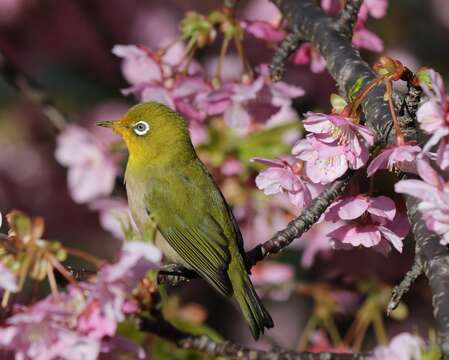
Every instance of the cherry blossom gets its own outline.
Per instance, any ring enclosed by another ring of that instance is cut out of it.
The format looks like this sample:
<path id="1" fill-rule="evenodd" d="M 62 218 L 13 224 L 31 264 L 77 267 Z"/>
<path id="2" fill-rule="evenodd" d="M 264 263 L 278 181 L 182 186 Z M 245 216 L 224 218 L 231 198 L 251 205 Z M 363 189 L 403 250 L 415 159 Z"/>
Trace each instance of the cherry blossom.
<path id="1" fill-rule="evenodd" d="M 333 204 L 327 211 L 325 215 L 325 220 L 330 221 L 344 221 L 347 223 L 328 234 L 335 240 L 335 247 L 346 249 L 350 246 L 361 246 L 369 248 L 372 247 L 386 255 L 390 250 L 392 245 L 397 251 L 402 252 L 402 242 L 409 230 L 409 226 L 405 215 L 397 211 L 395 204 L 391 199 L 385 196 L 374 197 L 370 197 L 362 195 L 344 197 Z"/>
<path id="2" fill-rule="evenodd" d="M 161 82 L 163 79 L 163 68 L 158 56 L 143 48 L 133 45 L 115 45 L 112 50 L 113 54 L 124 59 L 122 65 L 122 72 L 125 78 L 130 84 L 135 85 L 142 83 L 148 83 Z"/>
<path id="3" fill-rule="evenodd" d="M 369 177 L 371 176 L 380 169 L 387 169 L 391 171 L 395 169 L 404 172 L 409 172 L 416 173 L 416 159 L 421 150 L 420 146 L 408 144 L 402 145 L 393 145 L 382 150 L 383 151 L 372 160 L 367 169 L 367 173 Z"/>
<path id="4" fill-rule="evenodd" d="M 131 292 L 148 270 L 158 268 L 161 257 L 160 251 L 152 245 L 136 242 L 129 242 L 124 245 L 119 261 L 102 269 L 98 272 L 95 283 L 81 283 L 77 286 L 70 285 L 67 292 L 59 294 L 59 300 L 51 295 L 29 307 L 22 310 L 9 317 L 0 329 L 0 346 L 5 350 L 14 351 L 16 358 L 49 360 L 54 358 L 69 359 L 97 359 L 100 353 L 104 351 L 112 351 L 114 347 L 114 340 L 117 323 L 123 320 L 128 299 Z M 136 345 L 125 346 L 121 344 L 121 348 L 135 349 Z M 120 338 L 115 345 L 117 346 L 126 339 Z"/>
<path id="5" fill-rule="evenodd" d="M 395 188 L 396 192 L 410 195 L 422 200 L 418 205 L 418 210 L 421 212 L 426 225 L 429 229 L 442 236 L 441 243 L 445 245 L 449 244 L 449 185 L 430 165 L 425 159 L 420 159 L 417 163 L 417 167 L 418 173 L 423 180 L 402 180 L 395 184 Z"/>
<path id="6" fill-rule="evenodd" d="M 100 226 L 104 229 L 112 233 L 116 237 L 120 239 L 125 239 L 128 231 L 135 228 L 127 202 L 125 200 L 118 198 L 104 198 L 96 200 L 89 204 L 89 209 L 99 212 Z"/>
<path id="7" fill-rule="evenodd" d="M 10 292 L 14 292 L 18 291 L 19 287 L 18 289 L 17 279 L 14 273 L 9 269 L 2 263 L 0 261 L 0 289 L 3 289 Z M 1 220 L 0 223 L 1 225 Z"/>
<path id="8" fill-rule="evenodd" d="M 310 132 L 305 139 L 301 139 L 292 149 L 292 153 L 302 160 L 306 162 L 305 167 L 307 176 L 315 183 L 326 184 L 333 181 L 345 173 L 348 168 L 357 169 L 365 165 L 368 159 L 368 146 L 372 145 L 374 141 L 374 133 L 367 127 L 353 123 L 350 119 L 339 115 L 332 115 L 309 112 L 305 114 L 306 118 L 303 122 L 305 129 Z"/>
<path id="9" fill-rule="evenodd" d="M 421 349 L 424 345 L 422 340 L 418 337 L 407 333 L 400 333 L 393 338 L 387 346 L 379 346 L 374 349 L 373 360 L 411 360 L 409 359 L 418 360 L 422 360 Z"/>
<path id="10" fill-rule="evenodd" d="M 298 239 L 293 242 L 292 246 L 299 249 L 303 249 L 303 252 L 301 260 L 301 265 L 307 269 L 313 265 L 316 255 L 323 252 L 328 251 L 332 249 L 332 239 L 328 234 L 346 224 L 342 221 L 333 222 L 324 220 L 324 216 L 323 215 L 317 223 L 316 223 Z"/>
<path id="11" fill-rule="evenodd" d="M 305 172 L 308 178 L 314 183 L 326 185 L 330 183 L 344 174 L 348 170 L 349 166 L 348 162 L 346 158 L 344 148 L 341 146 L 333 146 L 317 141 L 310 133 L 306 138 L 298 141 L 292 149 L 292 154 L 296 156 L 299 159 L 305 162 Z"/>
<path id="12" fill-rule="evenodd" d="M 71 195 L 75 202 L 82 203 L 89 202 L 101 196 L 107 196 L 112 192 L 118 172 L 117 158 L 111 154 L 109 149 L 110 143 L 103 141 L 97 136 L 95 136 L 85 129 L 76 125 L 69 125 L 58 135 L 55 156 L 58 162 L 68 168 L 68 184 Z"/>
<path id="13" fill-rule="evenodd" d="M 325 70 L 326 66 L 326 62 L 320 54 L 318 50 L 313 47 L 310 43 L 304 43 L 296 50 L 292 57 L 293 64 L 301 65 L 310 64 L 310 68 L 313 73 L 319 73 Z"/>
<path id="14" fill-rule="evenodd" d="M 255 21 L 242 21 L 241 24 L 243 29 L 250 34 L 259 39 L 263 40 L 267 42 L 271 42 L 275 43 L 283 40 L 285 36 L 285 32 L 272 25 L 270 22 L 259 20 Z"/>
<path id="15" fill-rule="evenodd" d="M 426 133 L 432 135 L 422 150 L 426 152 L 432 149 L 435 145 L 439 144 L 437 150 L 437 162 L 442 170 L 449 170 L 449 107 L 443 81 L 440 74 L 430 68 L 426 72 L 429 81 L 420 83 L 429 99 L 418 108 L 417 115 L 417 119 L 420 124 L 421 129 Z"/>
<path id="16" fill-rule="evenodd" d="M 289 158 L 285 158 L 281 160 L 271 160 L 263 158 L 253 158 L 252 161 L 256 161 L 271 166 L 260 173 L 256 178 L 256 185 L 259 189 L 263 190 L 266 195 L 273 195 L 284 191 L 288 194 L 290 202 L 300 209 L 307 207 L 310 203 L 313 197 L 317 195 L 321 189 L 307 180 L 301 177 L 302 173 L 302 167 L 301 162 L 294 162 Z"/>
<path id="17" fill-rule="evenodd" d="M 382 18 L 386 15 L 388 6 L 388 0 L 364 0 L 364 1 L 359 12 L 359 17 L 366 19 L 368 14 L 374 18 L 378 18 L 376 19 Z"/>

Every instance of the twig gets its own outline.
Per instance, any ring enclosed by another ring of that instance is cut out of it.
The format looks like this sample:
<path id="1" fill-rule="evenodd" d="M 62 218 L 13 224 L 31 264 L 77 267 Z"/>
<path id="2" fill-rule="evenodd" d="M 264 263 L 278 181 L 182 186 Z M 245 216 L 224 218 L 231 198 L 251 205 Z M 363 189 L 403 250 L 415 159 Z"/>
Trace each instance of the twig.
<path id="1" fill-rule="evenodd" d="M 410 289 L 415 280 L 422 274 L 423 270 L 421 263 L 418 257 L 415 257 L 414 262 L 412 267 L 406 274 L 402 281 L 393 289 L 391 297 L 387 307 L 387 315 L 390 316 L 391 312 L 398 306 L 402 298 Z"/>
<path id="2" fill-rule="evenodd" d="M 339 19 L 337 25 L 339 31 L 345 36 L 349 39 L 352 39 L 354 27 L 357 21 L 359 11 L 362 4 L 364 0 L 346 0 L 344 6 L 339 15 Z"/>
<path id="3" fill-rule="evenodd" d="M 298 48 L 301 37 L 300 32 L 294 31 L 289 34 L 286 37 L 281 43 L 274 53 L 271 64 L 269 66 L 270 74 L 272 81 L 280 81 L 283 77 L 285 73 L 286 69 L 286 63 L 291 54 Z"/>
<path id="4" fill-rule="evenodd" d="M 181 331 L 165 320 L 159 312 L 151 317 L 140 317 L 140 326 L 141 330 L 155 334 L 164 339 L 172 342 L 182 349 L 194 350 L 199 351 L 214 357 L 223 356 L 233 359 L 242 360 L 364 360 L 372 359 L 372 355 L 368 353 L 336 353 L 324 352 L 320 353 L 300 352 L 293 351 L 277 348 L 270 350 L 262 350 L 246 348 L 230 342 L 217 342 L 204 335 L 195 336 Z"/>
<path id="5" fill-rule="evenodd" d="M 61 111 L 55 106 L 46 92 L 32 79 L 13 64 L 1 48 L 0 51 L 0 72 L 8 83 L 24 95 L 24 97 L 39 108 L 57 130 L 59 131 L 64 127 L 66 122 L 65 117 Z"/>
<path id="6" fill-rule="evenodd" d="M 257 246 L 247 253 L 248 263 L 251 266 L 268 256 L 268 255 L 277 253 L 290 244 L 293 240 L 298 238 L 309 229 L 312 225 L 316 223 L 320 217 L 335 199 L 344 192 L 351 176 L 352 172 L 350 171 L 341 178 L 335 181 L 329 188 L 324 191 L 316 198 L 312 202 L 310 206 L 302 211 L 300 215 L 289 223 L 286 228 L 278 232 L 269 240 L 262 244 Z"/>

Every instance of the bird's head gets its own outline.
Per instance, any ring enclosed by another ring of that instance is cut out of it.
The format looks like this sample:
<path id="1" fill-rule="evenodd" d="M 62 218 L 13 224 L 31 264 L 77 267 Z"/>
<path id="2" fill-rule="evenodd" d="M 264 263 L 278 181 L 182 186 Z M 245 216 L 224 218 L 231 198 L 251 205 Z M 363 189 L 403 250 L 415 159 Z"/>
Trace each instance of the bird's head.
<path id="1" fill-rule="evenodd" d="M 98 123 L 99 126 L 111 128 L 122 137 L 128 148 L 130 160 L 149 162 L 156 159 L 162 161 L 177 157 L 186 155 L 193 150 L 186 121 L 178 114 L 166 106 L 156 102 L 147 102 L 136 105 L 129 109 L 127 113 L 119 119 L 114 121 L 103 121 Z"/>

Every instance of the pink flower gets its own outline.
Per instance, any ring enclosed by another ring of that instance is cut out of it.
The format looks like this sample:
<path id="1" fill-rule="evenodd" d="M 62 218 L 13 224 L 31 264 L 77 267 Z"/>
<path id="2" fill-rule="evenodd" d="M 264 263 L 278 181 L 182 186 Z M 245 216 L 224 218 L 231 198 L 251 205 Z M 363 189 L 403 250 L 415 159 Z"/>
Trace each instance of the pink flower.
<path id="1" fill-rule="evenodd" d="M 138 47 L 134 45 L 115 45 L 112 50 L 113 54 L 123 59 L 122 67 L 122 71 L 125 78 L 130 84 L 135 85 L 145 83 L 161 82 L 163 79 L 163 70 L 160 61 L 152 53 L 141 47 Z"/>
<path id="2" fill-rule="evenodd" d="M 344 225 L 343 221 L 332 222 L 324 220 L 323 215 L 318 222 L 314 224 L 311 228 L 298 239 L 293 242 L 292 246 L 299 249 L 303 249 L 301 264 L 303 267 L 308 268 L 313 265 L 316 255 L 326 251 L 331 250 L 332 246 L 331 245 L 332 239 L 329 235 L 334 230 Z"/>
<path id="3" fill-rule="evenodd" d="M 234 158 L 230 158 L 230 159 L 225 160 L 222 164 L 220 169 L 222 174 L 226 176 L 232 176 L 241 174 L 244 170 L 242 163 L 238 160 Z"/>
<path id="4" fill-rule="evenodd" d="M 358 48 L 363 48 L 373 52 L 381 53 L 384 49 L 384 45 L 382 39 L 372 32 L 365 28 L 364 23 L 360 21 L 355 24 L 354 32 L 352 42 L 353 45 Z"/>
<path id="5" fill-rule="evenodd" d="M 259 20 L 255 21 L 242 21 L 241 24 L 243 29 L 255 37 L 262 40 L 269 42 L 276 43 L 284 39 L 285 35 L 284 31 L 274 26 L 270 23 L 266 21 Z"/>
<path id="6" fill-rule="evenodd" d="M 390 172 L 397 168 L 399 171 L 416 173 L 416 161 L 417 155 L 421 152 L 421 148 L 416 145 L 404 144 L 406 145 L 395 145 L 385 148 L 377 157 L 372 160 L 367 169 L 368 178 L 380 169 L 388 169 Z"/>
<path id="7" fill-rule="evenodd" d="M 449 244 L 449 186 L 442 177 L 441 178 L 425 159 L 420 159 L 417 163 L 418 174 L 425 181 L 417 180 L 403 180 L 396 183 L 395 188 L 396 192 L 403 193 L 413 196 L 421 200 L 418 205 L 418 209 L 421 213 L 428 229 L 442 236 L 441 244 L 445 245 Z"/>
<path id="8" fill-rule="evenodd" d="M 345 197 L 334 203 L 327 211 L 325 215 L 325 220 L 332 221 L 337 221 L 342 220 L 347 223 L 333 231 L 328 235 L 336 241 L 335 247 L 345 249 L 349 246 L 363 246 L 368 248 L 372 247 L 386 255 L 390 250 L 392 245 L 397 251 L 402 252 L 402 242 L 409 230 L 409 226 L 406 221 L 406 216 L 396 211 L 396 207 L 394 203 L 390 198 L 383 196 L 373 198 L 361 195 Z"/>
<path id="9" fill-rule="evenodd" d="M 272 83 L 268 74 L 268 67 L 264 64 L 259 67 L 260 76 L 249 84 L 242 84 L 238 83 L 232 85 L 231 105 L 225 111 L 223 115 L 225 121 L 230 127 L 245 131 L 248 131 L 251 124 L 256 120 L 264 123 L 272 117 L 285 110 L 285 107 L 291 107 L 292 99 L 304 95 L 304 91 L 302 88 L 282 82 Z"/>
<path id="10" fill-rule="evenodd" d="M 288 194 L 290 202 L 300 209 L 307 207 L 311 201 L 313 196 L 317 196 L 318 188 L 305 179 L 301 178 L 302 170 L 302 165 L 299 163 L 290 163 L 289 159 L 281 160 L 272 160 L 261 158 L 253 158 L 252 161 L 256 161 L 270 166 L 269 168 L 261 172 L 256 178 L 256 185 L 259 189 L 263 190 L 265 195 L 273 195 L 284 191 Z"/>
<path id="11" fill-rule="evenodd" d="M 368 19 L 368 15 L 377 18 L 381 18 L 385 16 L 388 4 L 387 0 L 365 0 L 363 3 L 359 13 L 358 19 L 355 25 L 352 43 L 355 47 L 362 48 L 375 52 L 382 52 L 384 47 L 383 42 L 378 36 L 365 28 L 365 24 Z M 335 16 L 341 8 L 341 2 L 337 0 L 322 0 L 321 3 L 322 8 L 328 13 Z"/>
<path id="12" fill-rule="evenodd" d="M 366 20 L 368 16 L 368 14 L 374 18 L 383 18 L 386 14 L 388 6 L 388 0 L 365 0 L 363 3 L 358 16 Z"/>
<path id="13" fill-rule="evenodd" d="M 310 64 L 310 68 L 313 73 L 319 73 L 325 70 L 326 66 L 326 62 L 320 54 L 318 50 L 317 50 L 309 43 L 304 43 L 299 47 L 293 55 L 292 60 L 294 64 L 301 65 Z"/>
<path id="14" fill-rule="evenodd" d="M 206 100 L 204 103 L 204 97 L 208 95 L 212 91 L 212 87 L 200 76 L 192 76 L 188 77 L 183 77 L 176 81 L 170 95 L 175 105 L 175 109 L 191 120 L 201 121 L 205 119 L 208 114 L 208 105 Z"/>
<path id="15" fill-rule="evenodd" d="M 246 19 L 255 21 L 260 20 L 270 22 L 274 21 L 282 16 L 278 9 L 271 1 L 267 0 L 252 0 L 247 3 L 244 9 L 243 14 L 244 18 Z"/>
<path id="16" fill-rule="evenodd" d="M 268 261 L 257 264 L 252 270 L 251 273 L 251 278 L 255 286 L 264 285 L 276 285 L 287 282 L 291 281 L 294 277 L 294 268 L 290 265 Z"/>
<path id="17" fill-rule="evenodd" d="M 298 141 L 292 150 L 292 154 L 296 156 L 299 159 L 305 162 L 305 173 L 312 182 L 316 184 L 328 184 L 343 175 L 348 170 L 349 166 L 343 147 L 330 145 L 317 141 L 310 133 L 306 138 Z"/>
<path id="18" fill-rule="evenodd" d="M 355 124 L 348 118 L 338 115 L 330 115 L 318 113 L 308 112 L 306 118 L 303 122 L 305 130 L 310 132 L 305 139 L 300 140 L 292 149 L 292 153 L 302 160 L 306 162 L 306 174 L 313 182 L 317 183 L 326 184 L 333 181 L 345 173 L 348 168 L 357 169 L 363 166 L 368 161 L 368 146 L 373 144 L 374 140 L 374 134 L 370 129 L 364 126 Z"/>
<path id="19" fill-rule="evenodd" d="M 355 124 L 348 118 L 338 115 L 333 115 L 309 112 L 305 114 L 306 118 L 303 122 L 305 130 L 309 131 L 317 141 L 328 144 L 332 144 L 343 147 L 349 161 L 354 169 L 358 169 L 366 163 L 367 147 L 373 145 L 374 141 L 374 134 L 372 130 L 362 125 Z"/>
<path id="20" fill-rule="evenodd" d="M 86 309 L 80 317 L 79 330 L 91 336 L 97 337 L 110 336 L 114 334 L 118 323 L 126 318 L 124 310 L 131 291 L 136 287 L 139 280 L 142 279 L 148 270 L 157 268 L 161 258 L 161 253 L 156 247 L 142 242 L 129 241 L 124 244 L 120 259 L 112 265 L 103 268 L 99 271 L 95 284 L 85 286 L 89 291 Z"/>
<path id="21" fill-rule="evenodd" d="M 18 291 L 18 288 L 17 279 L 14 273 L 2 263 L 0 261 L 0 289 L 3 289 L 10 292 L 14 292 Z M 0 227 L 1 225 L 1 213 L 0 215 Z"/>
<path id="22" fill-rule="evenodd" d="M 13 351 L 17 358 L 26 359 L 50 360 L 55 359 L 97 359 L 101 352 L 112 351 L 117 323 L 124 319 L 124 312 L 130 293 L 149 269 L 158 268 L 161 255 L 158 249 L 150 245 L 136 242 L 127 242 L 124 247 L 121 256 L 116 263 L 104 267 L 98 272 L 95 283 L 79 283 L 80 287 L 68 286 L 68 292 L 59 294 L 59 301 L 51 295 L 28 308 L 23 309 L 6 320 L 4 326 L 0 328 L 0 347 L 5 350 Z M 127 346 L 123 343 L 121 347 L 135 350 L 136 346 L 131 344 Z"/>
<path id="23" fill-rule="evenodd" d="M 408 333 L 401 333 L 396 335 L 387 346 L 379 346 L 374 349 L 373 360 L 408 360 L 412 359 L 417 360 L 422 360 L 421 349 L 424 345 L 421 339 Z"/>
<path id="24" fill-rule="evenodd" d="M 118 172 L 117 160 L 110 152 L 108 148 L 109 143 L 106 143 L 83 128 L 75 125 L 69 125 L 58 135 L 55 156 L 58 162 L 68 168 L 68 184 L 71 195 L 75 202 L 82 203 L 89 202 L 101 196 L 107 196 L 112 192 Z"/>
<path id="25" fill-rule="evenodd" d="M 254 284 L 262 295 L 277 301 L 286 301 L 290 296 L 292 289 L 284 288 L 280 285 L 287 284 L 293 281 L 295 270 L 293 266 L 286 264 L 278 263 L 270 261 L 265 261 L 259 263 L 251 269 L 251 279 Z"/>
<path id="26" fill-rule="evenodd" d="M 100 224 L 102 228 L 112 233 L 117 239 L 125 239 L 129 231 L 135 229 L 135 228 L 127 202 L 121 199 L 106 198 L 96 200 L 89 204 L 89 209 L 96 211 L 99 211 Z"/>
<path id="27" fill-rule="evenodd" d="M 251 121 L 251 116 L 246 107 L 249 105 L 249 102 L 255 100 L 259 91 L 261 90 L 264 85 L 264 79 L 259 76 L 256 80 L 249 84 L 235 84 L 233 88 L 233 94 L 231 98 L 232 103 L 226 110 L 224 113 L 224 119 L 227 125 L 232 128 L 247 128 Z"/>
<path id="28" fill-rule="evenodd" d="M 449 170 L 449 107 L 443 81 L 440 74 L 431 69 L 426 71 L 431 84 L 423 83 L 422 86 L 430 100 L 421 105 L 417 112 L 417 119 L 420 124 L 422 130 L 427 133 L 432 135 L 424 147 L 423 152 L 427 152 L 438 144 L 436 161 L 443 171 Z"/>
<path id="29" fill-rule="evenodd" d="M 64 359 L 97 359 L 100 352 L 101 343 L 95 339 L 86 337 L 76 331 L 71 324 L 76 323 L 77 317 L 85 303 L 81 291 L 72 289 L 68 293 L 60 294 L 60 302 L 50 295 L 31 307 L 8 318 L 5 323 L 4 327 L 0 328 L 0 347 L 5 350 L 14 351 L 16 358 L 27 359 L 51 360 L 59 358 Z"/>

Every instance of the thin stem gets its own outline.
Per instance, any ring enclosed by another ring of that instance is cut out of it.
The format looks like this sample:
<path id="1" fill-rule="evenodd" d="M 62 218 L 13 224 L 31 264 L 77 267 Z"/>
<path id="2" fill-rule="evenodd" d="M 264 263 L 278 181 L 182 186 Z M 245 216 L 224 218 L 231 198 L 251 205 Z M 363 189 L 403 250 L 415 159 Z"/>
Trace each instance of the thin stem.
<path id="1" fill-rule="evenodd" d="M 365 322 L 360 322 L 358 328 L 358 330 L 356 334 L 356 337 L 353 344 L 352 348 L 355 352 L 359 352 L 363 344 L 363 341 L 364 339 L 369 326 L 369 323 Z"/>
<path id="2" fill-rule="evenodd" d="M 395 129 L 397 145 L 404 145 L 405 141 L 402 131 L 399 124 L 394 106 L 392 97 L 393 95 L 392 85 L 392 81 L 387 79 L 385 80 L 386 90 L 386 94 L 388 102 L 390 112 L 392 117 L 393 123 L 393 125 Z"/>
<path id="3" fill-rule="evenodd" d="M 57 301 L 59 301 L 60 300 L 58 288 L 54 274 L 52 266 L 51 267 L 49 263 L 47 265 L 47 275 L 52 293 L 56 300 Z"/>
<path id="4" fill-rule="evenodd" d="M 251 68 L 248 64 L 246 60 L 245 53 L 242 44 L 241 40 L 240 40 L 235 37 L 234 36 L 234 40 L 238 55 L 240 60 L 242 64 L 242 75 L 247 74 L 251 76 L 252 78 L 252 72 Z"/>
<path id="5" fill-rule="evenodd" d="M 318 321 L 317 317 L 313 315 L 309 319 L 306 325 L 303 330 L 297 346 L 297 351 L 304 351 L 307 346 L 307 345 L 311 331 L 317 326 L 318 322 Z"/>
<path id="6" fill-rule="evenodd" d="M 358 109 L 365 98 L 369 92 L 383 80 L 383 78 L 377 78 L 373 80 L 370 83 L 364 87 L 362 91 L 358 94 L 351 107 L 351 111 L 350 116 L 351 118 L 356 116 L 357 112 Z"/>
<path id="7" fill-rule="evenodd" d="M 5 291 L 2 298 L 1 306 L 4 308 L 6 307 L 8 303 L 10 298 L 11 292 L 7 290 L 5 290 Z"/>
<path id="8" fill-rule="evenodd" d="M 64 248 L 67 252 L 69 254 L 83 259 L 93 264 L 98 268 L 99 268 L 107 264 L 107 261 L 101 259 L 93 255 L 87 253 L 79 249 L 74 248 L 65 246 Z"/>
<path id="9" fill-rule="evenodd" d="M 71 275 L 54 256 L 50 254 L 46 254 L 45 256 L 47 260 L 48 261 L 49 261 L 54 268 L 58 270 L 65 279 L 71 284 L 77 286 L 79 286 L 78 282 Z"/>
<path id="10" fill-rule="evenodd" d="M 328 317 L 330 318 L 326 319 L 325 324 L 327 330 L 331 338 L 333 345 L 336 345 L 340 343 L 341 341 L 341 337 L 337 327 L 333 318 L 332 317 Z"/>
<path id="11" fill-rule="evenodd" d="M 225 36 L 223 40 L 222 46 L 220 52 L 218 63 L 217 62 L 216 74 L 215 76 L 217 80 L 221 80 L 222 67 L 224 62 L 225 56 L 227 52 L 230 40 L 230 38 L 226 36 Z"/>

